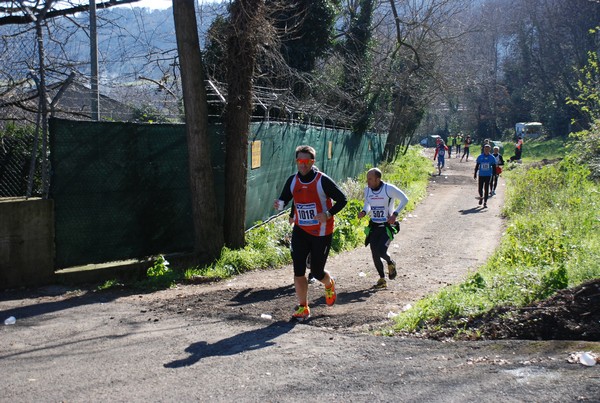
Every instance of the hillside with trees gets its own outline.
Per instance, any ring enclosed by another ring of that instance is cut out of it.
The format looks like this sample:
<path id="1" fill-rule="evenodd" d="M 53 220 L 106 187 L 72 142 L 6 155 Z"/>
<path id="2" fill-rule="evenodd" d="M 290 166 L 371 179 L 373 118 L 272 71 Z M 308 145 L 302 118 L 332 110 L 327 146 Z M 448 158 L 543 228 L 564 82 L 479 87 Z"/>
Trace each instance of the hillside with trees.
<path id="1" fill-rule="evenodd" d="M 390 161 L 402 156 L 408 146 L 427 134 L 471 133 L 476 142 L 486 138 L 511 140 L 516 121 L 542 121 L 546 137 L 565 137 L 571 132 L 589 129 L 592 119 L 570 100 L 578 99 L 581 80 L 586 79 L 585 66 L 600 47 L 596 26 L 600 20 L 600 2 L 589 0 L 418 0 L 413 2 L 362 0 L 319 0 L 303 2 L 240 0 L 199 6 L 194 0 L 182 0 L 172 9 L 162 11 L 127 7 L 133 0 L 121 0 L 99 3 L 97 13 L 92 13 L 88 1 L 50 0 L 35 2 L 0 1 L 0 124 L 27 125 L 42 132 L 40 153 L 47 156 L 47 117 L 61 111 L 60 90 L 51 98 L 46 89 L 75 81 L 91 88 L 92 95 L 103 94 L 136 110 L 133 120 L 151 122 L 184 122 L 196 129 L 188 138 L 199 143 L 187 145 L 197 150 L 209 142 L 205 128 L 209 115 L 224 123 L 227 141 L 226 178 L 237 201 L 244 200 L 248 122 L 273 114 L 268 117 L 346 127 L 355 132 L 388 132 L 383 158 Z M 243 208 L 233 202 L 225 208 L 237 213 L 224 221 L 225 244 L 235 247 L 243 246 Z M 194 17 L 174 21 L 181 2 Z M 80 119 L 95 119 L 94 111 L 66 111 Z M 93 60 L 97 56 L 98 74 L 92 74 Z M 203 187 L 210 187 L 211 178 L 202 178 Z M 202 155 L 191 153 L 192 166 Z M 93 50 L 97 31 L 97 54 Z"/>
<path id="2" fill-rule="evenodd" d="M 273 40 L 259 45 L 254 81 L 257 86 L 288 90 L 295 97 L 309 104 L 325 106 L 345 116 L 345 125 L 358 130 L 390 131 L 394 147 L 409 144 L 418 135 L 463 131 L 475 134 L 476 138 L 499 138 L 510 133 L 517 121 L 541 121 L 550 136 L 563 136 L 590 123 L 564 100 L 575 95 L 578 72 L 587 61 L 587 51 L 598 51 L 598 35 L 589 33 L 600 21 L 600 4 L 587 0 L 561 1 L 489 0 L 485 1 L 443 0 L 411 2 L 360 0 L 349 1 L 327 0 L 311 2 L 309 7 L 270 0 L 266 17 L 273 30 Z M 149 104 L 173 118 L 177 117 L 182 94 L 172 11 L 123 6 L 98 10 L 98 40 L 101 92 L 121 100 L 135 98 L 139 104 Z M 79 81 L 89 80 L 89 16 L 85 11 L 73 15 L 47 19 L 45 43 L 48 83 L 64 80 L 75 70 Z M 29 70 L 36 67 L 34 30 L 31 24 L 15 23 L 6 10 L 0 13 L 1 61 L 0 82 L 5 86 L 25 80 Z M 196 12 L 204 63 L 209 77 L 220 82 L 226 82 L 227 67 L 223 28 L 229 17 L 226 3 L 203 4 Z M 390 158 L 396 155 L 394 149 L 389 149 Z"/>

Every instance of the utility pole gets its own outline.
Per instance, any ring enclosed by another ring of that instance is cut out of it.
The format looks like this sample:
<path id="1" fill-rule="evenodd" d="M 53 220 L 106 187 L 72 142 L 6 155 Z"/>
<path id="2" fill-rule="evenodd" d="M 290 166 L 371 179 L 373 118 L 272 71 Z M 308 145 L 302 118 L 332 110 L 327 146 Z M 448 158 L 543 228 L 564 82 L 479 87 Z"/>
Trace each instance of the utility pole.
<path id="1" fill-rule="evenodd" d="M 98 78 L 98 44 L 96 18 L 96 0 L 89 0 L 90 22 L 90 40 L 91 62 L 91 98 L 90 103 L 92 120 L 97 121 L 99 120 L 99 114 L 100 108 L 99 101 Z"/>

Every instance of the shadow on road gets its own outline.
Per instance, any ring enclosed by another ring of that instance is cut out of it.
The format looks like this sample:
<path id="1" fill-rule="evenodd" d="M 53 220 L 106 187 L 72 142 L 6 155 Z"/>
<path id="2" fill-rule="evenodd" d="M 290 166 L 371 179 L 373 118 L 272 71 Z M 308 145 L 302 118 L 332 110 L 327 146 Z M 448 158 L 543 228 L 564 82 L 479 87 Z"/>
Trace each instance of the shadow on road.
<path id="1" fill-rule="evenodd" d="M 336 304 L 340 304 L 340 303 L 344 304 L 364 302 L 372 295 L 378 291 L 378 290 L 372 288 L 350 292 L 344 292 L 338 293 Z M 322 297 L 323 303 L 325 303 L 325 299 L 326 298 Z"/>
<path id="2" fill-rule="evenodd" d="M 110 302 L 121 296 L 130 295 L 127 293 L 106 293 L 90 294 L 92 293 L 72 297 L 62 300 L 38 303 L 36 300 L 31 301 L 31 305 L 27 305 L 4 310 L 0 310 L 0 318 L 4 318 L 12 315 L 18 319 L 25 319 L 74 308 L 79 306 Z"/>
<path id="3" fill-rule="evenodd" d="M 463 215 L 478 213 L 480 213 L 484 211 L 481 207 L 475 207 L 470 209 L 464 210 L 459 210 L 459 214 L 460 213 Z"/>
<path id="4" fill-rule="evenodd" d="M 294 326 L 296 322 L 275 322 L 266 327 L 241 333 L 235 335 L 212 344 L 202 341 L 194 343 L 185 349 L 185 352 L 190 353 L 189 357 L 164 364 L 164 368 L 177 368 L 190 366 L 198 362 L 203 358 L 214 356 L 224 356 L 235 355 L 243 352 L 265 348 L 275 344 L 272 340 L 290 331 Z"/>
<path id="5" fill-rule="evenodd" d="M 231 300 L 237 306 L 251 304 L 256 302 L 265 301 L 286 297 L 288 297 L 295 294 L 293 283 L 286 286 L 275 289 L 261 289 L 247 288 L 237 293 Z"/>

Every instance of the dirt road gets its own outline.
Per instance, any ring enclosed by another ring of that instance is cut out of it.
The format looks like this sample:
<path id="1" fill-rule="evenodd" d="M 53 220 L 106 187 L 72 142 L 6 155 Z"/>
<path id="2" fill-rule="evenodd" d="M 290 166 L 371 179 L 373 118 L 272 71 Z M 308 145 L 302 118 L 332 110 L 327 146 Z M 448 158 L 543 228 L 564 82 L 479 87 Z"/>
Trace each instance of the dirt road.
<path id="1" fill-rule="evenodd" d="M 326 267 L 337 280 L 338 299 L 334 308 L 327 307 L 324 300 L 323 286 L 319 283 L 309 286 L 309 296 L 312 313 L 310 325 L 315 326 L 357 331 L 370 329 L 388 320 L 388 313 L 399 313 L 404 307 L 447 285 L 458 283 L 485 261 L 497 245 L 503 231 L 503 220 L 499 214 L 504 194 L 504 181 L 500 183 L 495 196 L 489 200 L 485 209 L 478 205 L 476 182 L 473 178 L 473 161 L 460 163 L 452 158 L 441 176 L 433 176 L 428 190 L 429 196 L 401 223 L 401 231 L 390 246 L 390 253 L 398 264 L 398 279 L 389 282 L 386 290 L 372 289 L 378 278 L 368 247 L 361 247 L 352 251 L 330 257 Z M 288 320 L 296 303 L 292 280 L 291 265 L 278 270 L 248 273 L 219 284 L 183 287 L 179 290 L 160 293 L 154 297 L 169 299 L 169 303 L 156 301 L 155 310 L 165 309 L 193 316 L 205 306 L 210 306 L 212 312 L 258 317 L 262 314 L 272 315 L 273 320 Z M 179 297 L 171 301 L 174 293 Z"/>
<path id="2" fill-rule="evenodd" d="M 0 376 L 3 381 L 2 401 L 20 402 L 39 401 L 313 401 L 335 400 L 355 402 L 392 401 L 538 401 L 542 402 L 600 401 L 600 366 L 587 367 L 567 362 L 570 352 L 600 350 L 600 343 L 544 341 L 448 342 L 372 336 L 368 331 L 386 323 L 389 311 L 396 313 L 423 296 L 460 281 L 489 257 L 501 237 L 503 223 L 499 213 L 504 191 L 503 182 L 486 210 L 478 207 L 472 161 L 460 163 L 452 158 L 442 176 L 433 177 L 427 199 L 407 217 L 391 249 L 399 267 L 399 276 L 386 290 L 376 291 L 371 288 L 377 277 L 366 247 L 330 258 L 328 268 L 338 280 L 338 301 L 334 307 L 325 306 L 322 286 L 311 285 L 309 291 L 313 317 L 306 325 L 288 322 L 295 303 L 291 267 L 248 273 L 216 284 L 189 285 L 149 294 L 118 292 L 90 292 L 53 287 L 31 290 L 8 291 L 0 294 L 0 319 L 15 315 L 17 324 L 0 327 Z"/>

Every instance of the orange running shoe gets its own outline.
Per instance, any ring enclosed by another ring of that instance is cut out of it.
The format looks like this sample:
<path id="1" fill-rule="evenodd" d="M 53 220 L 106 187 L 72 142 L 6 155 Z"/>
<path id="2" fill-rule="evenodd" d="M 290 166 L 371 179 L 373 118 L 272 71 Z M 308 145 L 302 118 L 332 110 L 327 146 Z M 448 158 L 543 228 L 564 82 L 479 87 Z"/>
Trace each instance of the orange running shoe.
<path id="1" fill-rule="evenodd" d="M 335 302 L 337 297 L 335 289 L 335 282 L 333 278 L 331 278 L 331 285 L 329 288 L 325 287 L 325 295 L 326 303 L 328 306 L 332 306 Z"/>
<path id="2" fill-rule="evenodd" d="M 310 316 L 310 308 L 306 305 L 298 305 L 296 309 L 296 310 L 292 316 L 292 318 L 300 322 L 307 320 Z"/>

